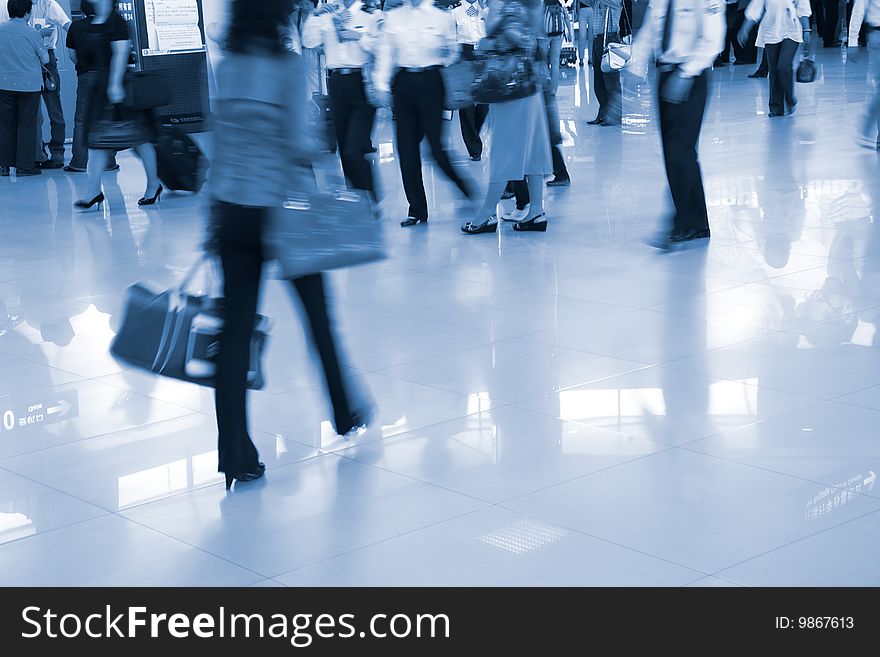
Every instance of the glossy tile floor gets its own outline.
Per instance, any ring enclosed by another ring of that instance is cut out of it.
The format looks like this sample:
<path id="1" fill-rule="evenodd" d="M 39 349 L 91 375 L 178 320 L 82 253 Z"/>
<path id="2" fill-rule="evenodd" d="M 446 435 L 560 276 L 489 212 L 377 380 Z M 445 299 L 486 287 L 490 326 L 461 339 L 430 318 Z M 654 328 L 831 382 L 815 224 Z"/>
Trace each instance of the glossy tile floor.
<path id="1" fill-rule="evenodd" d="M 879 155 L 856 148 L 852 136 L 868 92 L 865 61 L 843 63 L 839 51 L 821 51 L 819 81 L 799 86 L 800 106 L 793 118 L 767 118 L 767 81 L 746 79 L 753 67 L 735 66 L 716 71 L 701 147 L 713 235 L 710 245 L 672 254 L 654 252 L 643 241 L 663 227 L 668 201 L 649 86 L 626 80 L 623 129 L 588 127 L 596 111 L 587 82 L 569 69 L 558 96 L 573 187 L 548 194 L 549 232 L 463 237 L 453 188 L 429 167 L 425 176 L 433 208 L 430 225 L 404 231 L 396 226 L 405 208 L 386 116 L 377 128 L 390 258 L 382 264 L 331 274 L 337 316 L 353 375 L 371 390 L 381 409 L 375 426 L 346 443 L 332 435 L 319 377 L 294 308 L 279 283 L 267 283 L 262 309 L 276 321 L 267 357 L 268 387 L 250 398 L 254 438 L 269 469 L 264 481 L 226 493 L 217 472 L 211 391 L 122 368 L 108 354 L 126 287 L 139 279 L 169 287 L 195 261 L 202 233 L 205 198 L 169 193 L 156 209 L 137 208 L 144 182 L 138 162 L 124 155 L 120 174 L 105 179 L 110 208 L 95 213 L 71 213 L 85 180 L 56 171 L 38 178 L 0 180 L 0 584 L 5 585 L 750 585 L 879 585 L 880 571 L 873 541 L 880 540 L 880 350 L 880 229 L 874 219 L 880 195 Z M 487 164 L 466 161 L 455 121 L 450 126 L 450 144 L 474 177 L 484 178 Z"/>

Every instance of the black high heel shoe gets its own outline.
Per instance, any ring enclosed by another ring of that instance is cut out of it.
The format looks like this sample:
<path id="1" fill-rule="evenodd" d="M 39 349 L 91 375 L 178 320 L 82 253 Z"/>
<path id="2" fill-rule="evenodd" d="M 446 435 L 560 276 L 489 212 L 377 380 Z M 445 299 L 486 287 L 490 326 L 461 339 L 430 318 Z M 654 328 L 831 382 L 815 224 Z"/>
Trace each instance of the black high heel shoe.
<path id="1" fill-rule="evenodd" d="M 260 478 L 264 475 L 266 468 L 265 464 L 259 462 L 256 470 L 250 472 L 236 473 L 225 473 L 226 490 L 230 489 L 233 481 L 244 482 L 248 482 L 256 480 Z"/>
<path id="2" fill-rule="evenodd" d="M 156 192 L 152 198 L 143 197 L 138 200 L 138 205 L 141 206 L 152 205 L 157 204 L 160 200 L 161 195 L 164 190 L 163 186 L 160 184 Z"/>
<path id="3" fill-rule="evenodd" d="M 545 213 L 543 212 L 528 220 L 519 222 L 513 225 L 513 230 L 520 232 L 530 231 L 541 232 L 545 232 L 548 224 L 546 218 L 539 221 L 542 217 L 545 217 Z"/>
<path id="4" fill-rule="evenodd" d="M 105 200 L 104 192 L 100 192 L 99 194 L 89 201 L 79 200 L 75 201 L 74 206 L 79 209 L 90 209 L 94 206 L 97 205 L 99 209 Z"/>
<path id="5" fill-rule="evenodd" d="M 497 221 L 492 221 L 493 217 L 491 217 L 481 224 L 476 224 L 469 222 L 464 223 L 461 227 L 462 232 L 466 234 L 496 233 L 498 225 Z"/>

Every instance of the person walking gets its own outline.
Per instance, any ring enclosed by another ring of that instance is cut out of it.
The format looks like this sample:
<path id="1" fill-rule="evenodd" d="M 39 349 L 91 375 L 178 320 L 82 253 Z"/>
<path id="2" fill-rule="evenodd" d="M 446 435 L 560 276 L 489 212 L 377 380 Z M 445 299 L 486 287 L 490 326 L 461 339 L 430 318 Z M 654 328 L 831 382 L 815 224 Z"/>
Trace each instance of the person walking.
<path id="1" fill-rule="evenodd" d="M 150 140 L 156 137 L 157 127 L 151 111 L 126 113 L 123 107 L 125 96 L 123 79 L 131 51 L 127 22 L 116 12 L 114 0 L 90 0 L 95 15 L 90 20 L 92 49 L 90 57 L 97 63 L 98 75 L 91 100 L 88 104 L 87 131 L 93 135 L 95 124 L 109 112 L 118 112 L 131 117 L 138 125 L 142 134 L 142 140 L 133 147 L 143 165 L 147 180 L 145 195 L 138 200 L 139 206 L 151 206 L 159 202 L 163 189 L 158 178 L 155 148 Z M 90 144 L 87 168 L 88 180 L 86 197 L 73 203 L 76 208 L 85 211 L 106 201 L 101 186 L 102 173 L 109 168 L 115 150 L 107 148 L 93 148 Z"/>
<path id="2" fill-rule="evenodd" d="M 619 25 L 623 11 L 623 0 L 595 0 L 593 7 L 593 16 L 591 29 L 593 40 L 591 55 L 594 89 L 599 107 L 596 118 L 586 123 L 591 125 L 608 126 L 620 125 L 622 118 L 620 75 L 619 71 L 615 70 L 604 72 L 601 65 L 605 44 L 620 42 Z"/>
<path id="3" fill-rule="evenodd" d="M 365 71 L 371 62 L 373 45 L 380 13 L 365 11 L 361 0 L 341 0 L 322 4 L 304 23 L 301 34 L 303 47 L 311 49 L 323 47 L 328 73 L 328 90 L 331 115 L 344 174 L 352 188 L 370 192 L 375 198 L 375 177 L 372 164 L 367 155 L 371 148 L 371 139 L 376 111 L 367 98 Z"/>
<path id="4" fill-rule="evenodd" d="M 589 0 L 574 0 L 574 4 L 576 8 L 578 28 L 577 29 L 577 43 L 578 63 L 579 67 L 584 67 L 588 56 L 588 48 L 591 43 L 590 27 L 592 20 L 592 16 L 593 10 Z"/>
<path id="5" fill-rule="evenodd" d="M 77 77 L 77 88 L 71 158 L 64 171 L 70 173 L 84 173 L 87 168 L 89 150 L 88 146 L 90 116 L 94 110 L 92 106 L 96 98 L 96 88 L 99 82 L 100 73 L 99 68 L 100 58 L 94 56 L 97 50 L 95 44 L 104 28 L 99 25 L 94 27 L 91 22 L 94 12 L 91 2 L 83 0 L 80 7 L 85 17 L 72 23 L 67 33 L 66 42 L 69 57 L 74 64 Z M 113 152 L 107 166 L 107 171 L 114 171 L 119 169 Z"/>
<path id="6" fill-rule="evenodd" d="M 496 213 L 497 207 L 508 181 L 526 180 L 529 194 L 529 211 L 527 216 L 513 225 L 515 231 L 546 231 L 548 224 L 543 207 L 543 178 L 552 172 L 551 149 L 545 104 L 543 97 L 543 89 L 540 84 L 535 92 L 526 97 L 491 104 L 489 117 L 491 141 L 489 181 L 484 201 L 472 220 L 464 223 L 461 228 L 465 234 L 495 233 L 498 225 Z M 514 56 L 538 60 L 541 50 L 539 39 L 543 38 L 541 0 L 490 0 L 487 37 L 480 46 L 500 57 Z"/>
<path id="7" fill-rule="evenodd" d="M 486 9 L 480 0 L 465 0 L 453 8 L 452 12 L 455 23 L 456 37 L 460 47 L 461 59 L 474 61 L 476 47 L 486 34 Z M 472 161 L 480 161 L 482 157 L 483 145 L 480 133 L 488 114 L 488 105 L 479 103 L 459 109 L 459 119 L 462 137 L 469 155 Z"/>
<path id="8" fill-rule="evenodd" d="M 384 25 L 377 50 L 374 86 L 382 104 L 392 106 L 394 117 L 399 164 L 408 207 L 407 217 L 400 223 L 403 228 L 428 222 L 428 205 L 423 179 L 420 146 L 423 139 L 427 139 L 433 156 L 439 168 L 468 200 L 473 197 L 473 184 L 455 169 L 443 144 L 443 114 L 445 102 L 445 91 L 440 68 L 454 62 L 458 54 L 453 13 L 438 8 L 431 0 L 405 0 L 402 5 L 386 13 Z"/>
<path id="9" fill-rule="evenodd" d="M 266 255 L 263 238 L 272 212 L 283 203 L 285 191 L 304 182 L 310 174 L 304 164 L 313 155 L 304 150 L 306 80 L 301 56 L 284 48 L 281 29 L 293 9 L 292 0 L 233 0 L 222 60 L 217 69 L 217 97 L 213 160 L 209 191 L 212 204 L 209 249 L 218 253 L 222 268 L 224 301 L 217 359 L 215 404 L 218 429 L 218 471 L 224 473 L 228 490 L 234 482 L 246 482 L 261 478 L 266 471 L 249 432 L 247 413 L 247 380 L 253 331 Z M 334 426 L 338 435 L 345 435 L 369 422 L 372 410 L 357 406 L 343 378 L 340 352 L 334 339 L 323 273 L 291 279 L 290 284 L 301 301 L 310 326 L 309 335 L 320 356 L 326 386 L 333 408 Z"/>
<path id="10" fill-rule="evenodd" d="M 32 8 L 32 0 L 8 0 L 7 7 L 10 20 L 0 23 L 0 175 L 8 176 L 12 167 L 18 177 L 38 175 L 42 172 L 36 165 L 37 139 L 37 117 L 39 110 L 40 95 L 43 88 L 42 66 L 49 64 L 49 55 L 39 34 L 28 24 Z"/>
<path id="11" fill-rule="evenodd" d="M 802 42 L 809 42 L 811 8 L 808 0 L 752 0 L 746 11 L 746 19 L 739 32 L 738 39 L 740 43 L 745 43 L 753 26 L 758 23 L 757 45 L 764 48 L 769 72 L 769 117 L 777 117 L 794 113 L 797 103 L 794 91 L 794 59 Z"/>
<path id="12" fill-rule="evenodd" d="M 544 31 L 546 39 L 541 42 L 545 49 L 543 54 L 550 71 L 549 87 L 551 94 L 555 95 L 558 88 L 561 62 L 560 57 L 564 37 L 570 41 L 574 41 L 574 29 L 567 9 L 560 0 L 544 0 Z"/>
<path id="13" fill-rule="evenodd" d="M 853 9 L 849 28 L 848 47 L 852 55 L 847 56 L 854 59 L 859 47 L 859 35 L 863 25 L 867 25 L 867 40 L 869 55 L 869 73 L 873 83 L 873 91 L 863 116 L 857 136 L 857 141 L 860 146 L 873 150 L 880 150 L 880 83 L 880 0 L 856 0 Z"/>
<path id="14" fill-rule="evenodd" d="M 697 148 L 708 95 L 708 74 L 724 43 L 725 16 L 723 0 L 652 0 L 642 29 L 636 37 L 631 67 L 634 73 L 646 78 L 648 61 L 654 60 L 658 71 L 659 123 L 666 174 L 674 206 L 674 212 L 670 229 L 660 237 L 650 242 L 652 246 L 668 249 L 693 241 L 710 237 L 708 215 Z"/>
<path id="15" fill-rule="evenodd" d="M 46 109 L 50 124 L 50 141 L 44 145 L 42 141 L 42 131 L 38 128 L 37 161 L 41 169 L 58 169 L 64 167 L 66 128 L 61 95 L 61 81 L 58 71 L 56 50 L 59 43 L 66 43 L 62 37 L 72 24 L 70 19 L 56 0 L 33 0 L 33 7 L 29 23 L 41 36 L 49 55 L 49 62 L 45 67 L 56 80 L 55 89 L 43 89 L 41 96 Z M 48 146 L 49 156 L 47 159 L 44 146 Z M 42 119 L 42 114 L 38 112 L 38 121 Z"/>

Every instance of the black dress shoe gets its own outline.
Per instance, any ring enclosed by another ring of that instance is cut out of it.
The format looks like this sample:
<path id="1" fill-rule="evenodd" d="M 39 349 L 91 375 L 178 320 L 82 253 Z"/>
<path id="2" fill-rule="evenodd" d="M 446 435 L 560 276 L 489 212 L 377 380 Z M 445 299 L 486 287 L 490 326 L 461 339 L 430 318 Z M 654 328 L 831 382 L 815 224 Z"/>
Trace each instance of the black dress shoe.
<path id="1" fill-rule="evenodd" d="M 753 73 L 748 75 L 748 78 L 764 78 L 768 77 L 769 74 L 767 70 L 763 70 L 759 69 L 754 72 Z"/>
<path id="2" fill-rule="evenodd" d="M 471 155 L 470 157 L 471 161 L 479 162 L 482 158 L 481 155 Z"/>
<path id="3" fill-rule="evenodd" d="M 38 168 L 27 169 L 25 168 L 16 168 L 16 175 L 17 177 L 41 175 L 42 171 Z"/>
<path id="4" fill-rule="evenodd" d="M 400 225 L 403 227 L 409 227 L 417 225 L 422 222 L 427 223 L 427 218 L 422 218 L 408 217 L 402 221 L 401 221 Z"/>
<path id="5" fill-rule="evenodd" d="M 5 166 L 0 166 L 0 177 L 9 177 L 10 173 L 10 168 Z"/>
<path id="6" fill-rule="evenodd" d="M 502 201 L 503 200 L 507 200 L 515 197 L 515 192 L 511 190 L 507 189 L 505 189 L 501 196 Z"/>
<path id="7" fill-rule="evenodd" d="M 59 162 L 51 160 L 46 160 L 37 164 L 39 169 L 46 170 L 50 170 L 63 168 L 64 166 L 63 162 Z"/>
<path id="8" fill-rule="evenodd" d="M 256 470 L 238 473 L 225 473 L 226 490 L 230 489 L 233 481 L 244 482 L 248 482 L 256 480 L 262 477 L 265 474 L 266 466 L 261 462 L 257 464 Z"/>
<path id="9" fill-rule="evenodd" d="M 566 176 L 555 176 L 553 179 L 546 182 L 546 187 L 561 187 L 570 186 L 571 182 L 570 177 Z"/>
<path id="10" fill-rule="evenodd" d="M 672 244 L 679 244 L 696 240 L 710 238 L 710 229 L 703 229 L 701 230 L 690 230 L 670 235 L 669 240 Z"/>
<path id="11" fill-rule="evenodd" d="M 588 121 L 587 122 L 588 125 L 600 125 L 604 122 L 602 118 L 597 116 L 597 117 L 592 120 Z"/>

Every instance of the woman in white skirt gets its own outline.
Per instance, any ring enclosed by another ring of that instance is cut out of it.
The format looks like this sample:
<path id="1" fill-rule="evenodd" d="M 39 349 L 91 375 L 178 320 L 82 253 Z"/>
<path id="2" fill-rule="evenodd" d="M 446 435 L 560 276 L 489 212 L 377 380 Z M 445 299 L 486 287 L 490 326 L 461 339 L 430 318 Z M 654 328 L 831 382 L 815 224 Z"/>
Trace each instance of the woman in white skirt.
<path id="1" fill-rule="evenodd" d="M 553 173 L 551 147 L 542 87 L 546 80 L 541 79 L 535 93 L 525 98 L 490 104 L 489 129 L 491 134 L 489 183 L 484 202 L 472 221 L 462 224 L 462 231 L 467 234 L 494 233 L 498 225 L 496 210 L 508 180 L 527 180 L 531 202 L 528 216 L 512 226 L 515 231 L 546 231 L 547 221 L 543 208 L 543 178 Z M 490 0 L 487 30 L 488 35 L 480 44 L 480 50 L 497 52 L 524 51 L 526 56 L 537 58 L 540 51 L 538 38 L 543 38 L 543 17 L 541 0 Z"/>

